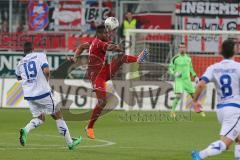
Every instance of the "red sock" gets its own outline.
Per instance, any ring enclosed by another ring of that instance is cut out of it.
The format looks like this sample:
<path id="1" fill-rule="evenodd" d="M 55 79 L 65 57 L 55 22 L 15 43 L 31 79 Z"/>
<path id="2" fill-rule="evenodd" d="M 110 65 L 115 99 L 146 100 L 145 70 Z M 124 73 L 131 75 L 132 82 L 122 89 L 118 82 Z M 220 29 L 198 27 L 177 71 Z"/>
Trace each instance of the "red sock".
<path id="1" fill-rule="evenodd" d="M 124 55 L 122 59 L 123 63 L 130 63 L 137 62 L 138 57 L 137 56 L 125 55 Z"/>
<path id="2" fill-rule="evenodd" d="M 95 105 L 97 106 L 93 109 L 90 119 L 88 126 L 88 128 L 93 128 L 94 124 L 100 115 L 103 109 L 103 108 L 98 105 Z"/>

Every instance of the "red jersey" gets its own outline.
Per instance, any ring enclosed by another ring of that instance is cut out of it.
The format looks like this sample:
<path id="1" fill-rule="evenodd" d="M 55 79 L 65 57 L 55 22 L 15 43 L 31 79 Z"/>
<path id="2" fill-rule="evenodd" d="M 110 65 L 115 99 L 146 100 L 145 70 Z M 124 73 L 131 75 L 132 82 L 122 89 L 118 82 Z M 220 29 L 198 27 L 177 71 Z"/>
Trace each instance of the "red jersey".
<path id="1" fill-rule="evenodd" d="M 101 40 L 97 38 L 95 38 L 92 42 L 92 43 L 89 50 L 88 70 L 89 78 L 91 79 L 97 75 L 101 70 L 104 66 L 105 65 L 106 53 L 108 45 L 108 43 Z"/>

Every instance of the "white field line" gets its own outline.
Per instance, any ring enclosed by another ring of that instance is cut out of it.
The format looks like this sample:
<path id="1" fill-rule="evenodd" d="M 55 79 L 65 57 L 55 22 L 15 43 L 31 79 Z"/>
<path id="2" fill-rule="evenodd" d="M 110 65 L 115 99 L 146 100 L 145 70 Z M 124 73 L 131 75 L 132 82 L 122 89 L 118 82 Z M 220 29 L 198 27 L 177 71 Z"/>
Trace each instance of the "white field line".
<path id="1" fill-rule="evenodd" d="M 6 143 L 0 143 L 0 145 L 8 146 L 12 147 L 14 147 L 10 149 L 27 150 L 43 150 L 56 149 L 66 149 L 68 148 L 63 145 L 47 144 L 48 145 L 40 144 L 33 144 L 25 145 L 28 147 L 18 147 L 18 144 Z M 91 145 L 87 145 L 81 146 L 81 142 L 77 148 L 92 148 L 103 147 L 107 147 L 113 145 L 117 144 L 116 143 L 108 140 L 100 139 L 96 139 L 92 140 L 87 138 L 83 138 L 84 142 L 86 140 L 90 141 L 94 141 L 102 143 L 102 144 Z M 32 134 L 32 136 L 49 137 L 60 138 L 64 138 L 61 136 L 53 135 L 43 134 L 45 135 L 39 134 Z M 12 134 L 17 135 L 16 133 L 5 133 L 8 134 Z M 0 150 L 6 150 L 6 148 L 0 148 Z"/>

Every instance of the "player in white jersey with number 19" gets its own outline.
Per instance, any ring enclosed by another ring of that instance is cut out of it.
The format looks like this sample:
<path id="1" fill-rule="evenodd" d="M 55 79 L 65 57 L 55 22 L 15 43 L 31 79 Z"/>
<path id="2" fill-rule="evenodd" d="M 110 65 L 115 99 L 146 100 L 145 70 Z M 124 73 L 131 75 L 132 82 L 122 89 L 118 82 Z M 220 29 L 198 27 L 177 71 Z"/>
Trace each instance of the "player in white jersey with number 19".
<path id="1" fill-rule="evenodd" d="M 24 95 L 24 99 L 27 100 L 30 107 L 30 110 L 34 118 L 27 124 L 25 128 L 20 129 L 20 145 L 25 146 L 27 138 L 27 134 L 33 129 L 41 125 L 45 120 L 45 115 L 50 115 L 56 120 L 56 124 L 60 134 L 63 135 L 70 150 L 74 149 L 80 142 L 82 138 L 74 139 L 71 138 L 68 127 L 67 127 L 66 123 L 63 119 L 62 114 L 59 107 L 56 105 L 52 95 L 51 90 L 49 83 L 49 79 L 50 73 L 47 59 L 45 53 L 33 52 L 32 43 L 26 42 L 24 45 L 24 56 L 22 60 L 18 64 L 15 72 L 18 80 L 22 80 L 22 86 Z"/>
<path id="2" fill-rule="evenodd" d="M 232 39 L 226 39 L 222 45 L 222 49 L 221 53 L 224 59 L 220 62 L 212 65 L 208 67 L 197 87 L 194 98 L 194 103 L 195 107 L 201 106 L 197 100 L 205 86 L 209 82 L 214 82 L 217 92 L 218 99 L 217 110 L 217 116 L 221 126 L 220 136 L 222 137 L 218 140 L 212 143 L 205 149 L 199 152 L 195 151 L 192 152 L 192 160 L 201 160 L 206 158 L 212 156 L 218 155 L 229 148 L 232 142 L 236 141 L 235 150 L 235 160 L 240 160 L 240 63 L 233 60 L 234 54 L 236 52 L 235 43 Z"/>

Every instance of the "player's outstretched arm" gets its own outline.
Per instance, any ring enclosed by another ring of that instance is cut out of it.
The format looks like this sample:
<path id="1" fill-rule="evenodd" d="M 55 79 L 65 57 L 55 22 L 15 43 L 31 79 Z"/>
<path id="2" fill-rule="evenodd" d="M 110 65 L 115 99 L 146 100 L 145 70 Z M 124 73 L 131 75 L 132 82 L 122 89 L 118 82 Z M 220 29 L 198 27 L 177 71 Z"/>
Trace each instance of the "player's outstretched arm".
<path id="1" fill-rule="evenodd" d="M 22 80 L 22 76 L 21 78 L 18 68 L 18 65 L 15 71 L 15 74 L 18 81 Z"/>
<path id="2" fill-rule="evenodd" d="M 81 55 L 83 51 L 90 48 L 90 43 L 86 42 L 82 44 L 78 47 L 77 48 L 74 54 L 74 57 L 67 57 L 68 62 L 69 61 L 76 62 L 77 58 Z"/>
<path id="3" fill-rule="evenodd" d="M 202 92 L 206 86 L 206 82 L 202 80 L 198 83 L 198 84 L 195 92 L 193 97 L 193 101 L 197 106 L 199 96 L 200 96 Z"/>
<path id="4" fill-rule="evenodd" d="M 44 69 L 43 67 L 43 72 L 45 76 L 47 81 L 49 81 L 50 77 L 50 71 L 49 67 L 45 67 Z"/>
<path id="5" fill-rule="evenodd" d="M 124 52 L 123 48 L 119 45 L 113 44 L 109 44 L 107 48 L 108 51 L 113 51 L 120 52 Z"/>
<path id="6" fill-rule="evenodd" d="M 76 49 L 75 54 L 74 58 L 75 57 L 76 57 L 80 56 L 85 49 L 89 49 L 90 45 L 91 44 L 87 42 L 82 44 Z"/>

